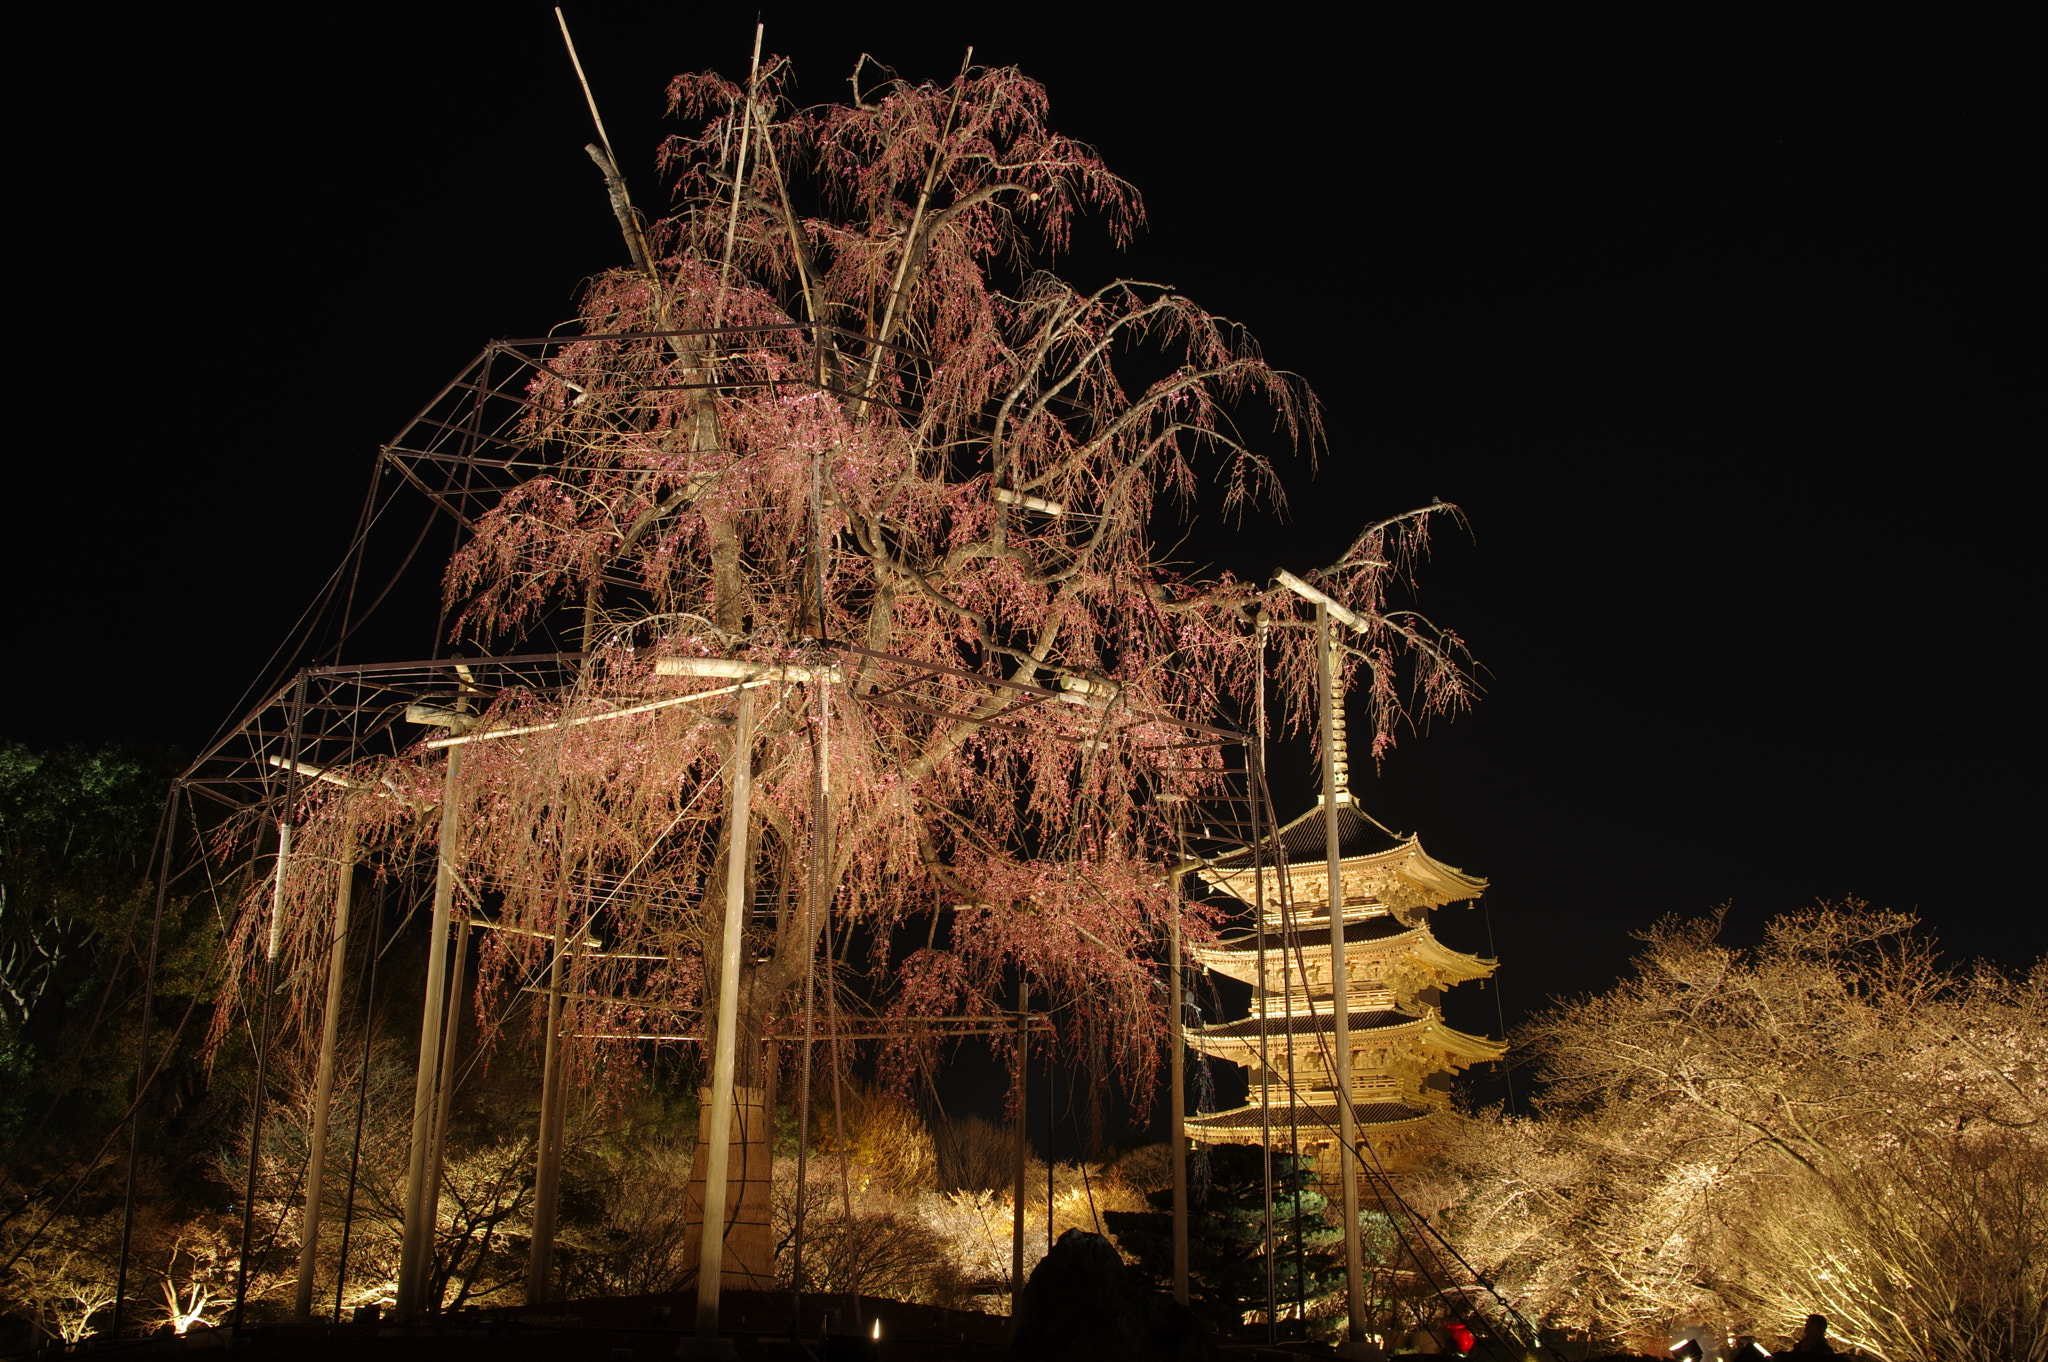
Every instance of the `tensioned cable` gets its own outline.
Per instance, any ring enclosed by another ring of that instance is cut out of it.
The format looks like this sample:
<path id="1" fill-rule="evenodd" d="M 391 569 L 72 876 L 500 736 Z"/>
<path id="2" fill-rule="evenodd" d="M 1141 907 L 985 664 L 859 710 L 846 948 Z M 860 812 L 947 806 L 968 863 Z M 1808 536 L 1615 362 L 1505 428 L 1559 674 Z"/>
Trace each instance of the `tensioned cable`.
<path id="1" fill-rule="evenodd" d="M 1490 903 L 1486 895 L 1482 893 L 1480 901 L 1485 920 L 1489 956 L 1496 961 L 1493 980 L 1498 1022 L 1504 1042 L 1507 1036 L 1504 1013 L 1504 1000 L 1498 976 L 1498 957 L 1491 920 Z M 1504 1059 L 1502 1065 L 1502 1075 L 1507 1087 L 1508 1107 L 1511 1114 L 1515 1113 L 1516 1105 L 1512 1072 L 1512 1064 Z"/>

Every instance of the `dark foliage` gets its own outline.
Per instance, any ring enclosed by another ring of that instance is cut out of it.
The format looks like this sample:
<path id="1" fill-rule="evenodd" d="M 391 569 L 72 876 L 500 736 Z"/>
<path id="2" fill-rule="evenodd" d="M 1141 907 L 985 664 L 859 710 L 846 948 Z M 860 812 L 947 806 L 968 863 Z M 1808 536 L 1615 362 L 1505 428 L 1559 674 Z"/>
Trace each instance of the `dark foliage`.
<path id="1" fill-rule="evenodd" d="M 1266 1297 L 1262 1150 L 1255 1146 L 1226 1145 L 1209 1148 L 1206 1194 L 1197 1199 L 1191 1194 L 1189 1234 L 1190 1303 L 1200 1318 L 1221 1336 L 1263 1336 L 1264 1326 L 1244 1323 L 1249 1312 L 1263 1312 Z M 1275 1300 L 1284 1319 L 1299 1297 L 1310 1304 L 1342 1288 L 1341 1235 L 1328 1221 L 1328 1200 L 1316 1188 L 1312 1161 L 1273 1151 Z M 1171 1286 L 1171 1190 L 1147 1196 L 1160 1212 L 1105 1212 L 1104 1218 L 1121 1247 L 1139 1259 L 1138 1269 L 1158 1285 Z"/>
<path id="2" fill-rule="evenodd" d="M 68 1115 L 100 1115 L 120 1099 L 127 1066 L 111 1062 L 108 1048 L 120 1044 L 134 1018 L 122 985 L 139 983 L 139 971 L 123 969 L 146 944 L 146 865 L 164 801 L 169 759 L 118 746 L 38 752 L 16 743 L 0 744 L 0 1149 L 12 1150 L 32 1133 L 54 1097 L 63 1090 L 75 1094 Z"/>
<path id="3" fill-rule="evenodd" d="M 1197 1315 L 1154 1287 L 1143 1272 L 1126 1266 L 1107 1237 L 1069 1228 L 1031 1274 L 1021 1304 L 1014 1355 L 1019 1362 L 1210 1362 L 1218 1351 Z"/>

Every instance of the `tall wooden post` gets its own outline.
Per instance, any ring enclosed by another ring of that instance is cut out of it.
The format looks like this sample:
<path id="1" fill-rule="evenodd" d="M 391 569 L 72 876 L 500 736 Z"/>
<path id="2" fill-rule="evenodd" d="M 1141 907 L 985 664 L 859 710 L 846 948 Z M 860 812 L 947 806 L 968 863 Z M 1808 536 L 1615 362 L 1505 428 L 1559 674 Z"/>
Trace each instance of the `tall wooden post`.
<path id="1" fill-rule="evenodd" d="M 1267 922 L 1264 882 L 1266 848 L 1258 790 L 1263 783 L 1263 692 L 1258 699 L 1261 723 L 1257 736 L 1246 744 L 1251 829 L 1253 834 L 1254 908 L 1258 986 L 1254 995 L 1259 1019 L 1258 1066 L 1260 1093 L 1262 1186 L 1262 1247 L 1264 1270 L 1266 1341 L 1269 1346 L 1278 1344 L 1277 1330 L 1271 1100 L 1272 1074 L 1268 1038 L 1272 1018 L 1268 985 Z M 1264 645 L 1264 631 L 1261 625 L 1260 644 Z"/>
<path id="2" fill-rule="evenodd" d="M 377 974 L 383 946 L 380 940 L 384 911 L 390 890 L 388 880 L 380 888 L 371 918 L 371 927 L 367 944 L 368 968 L 363 987 L 363 1042 L 358 1090 L 358 1105 L 353 1133 L 348 1181 L 344 1199 L 342 1230 L 338 1254 L 334 1314 L 335 1323 L 341 1323 L 345 1299 L 354 1203 L 359 1173 L 371 1077 Z"/>
<path id="3" fill-rule="evenodd" d="M 568 922 L 568 863 L 565 855 L 550 971 L 544 1047 L 542 1096 L 536 1157 L 535 1207 L 526 1284 L 526 1301 L 531 1306 L 547 1299 L 558 1210 L 563 1095 L 560 1043 Z M 569 838 L 565 827 L 564 845 Z"/>
<path id="4" fill-rule="evenodd" d="M 449 746 L 442 798 L 435 886 L 405 1198 L 396 1312 L 400 1319 L 414 1319 L 425 1310 L 426 1273 L 438 1211 L 438 1185 L 430 1188 L 427 1180 L 432 1141 L 453 896 L 460 825 L 457 797 L 463 747 Z"/>
<path id="5" fill-rule="evenodd" d="M 293 1314 L 301 1318 L 310 1316 L 322 1209 L 323 1184 L 330 1128 L 331 1103 L 340 1017 L 343 1001 L 355 865 L 355 836 L 352 815 L 344 826 L 329 952 L 330 956 L 315 1088 L 311 1138 L 301 1232 L 301 1248 Z"/>
<path id="6" fill-rule="evenodd" d="M 1341 729 L 1340 675 L 1328 605 L 1317 603 L 1318 681 L 1321 691 L 1324 804 L 1333 1010 L 1334 1063 L 1340 1140 L 1339 1163 L 1348 1313 L 1348 1340 L 1357 1342 L 1364 1338 L 1366 1302 L 1363 1289 L 1357 1179 L 1358 1142 L 1353 1104 L 1353 1058 L 1350 1039 L 1350 1005 L 1347 969 L 1339 819 L 1339 809 L 1349 799 L 1344 760 L 1340 757 Z"/>
<path id="7" fill-rule="evenodd" d="M 1011 1314 L 1013 1321 L 1018 1317 L 1025 1283 L 1024 1260 L 1024 1230 L 1026 1186 L 1029 1034 L 1029 1003 L 1028 982 L 1020 981 L 1016 1059 L 1017 1082 L 1014 1148 L 1013 1259 L 1011 1289 Z"/>
<path id="8" fill-rule="evenodd" d="M 1175 1300 L 1186 1306 L 1189 1298 L 1189 1210 L 1185 1121 L 1185 1048 L 1179 882 L 1176 878 L 1172 923 L 1170 930 L 1169 997 L 1171 1071 L 1170 1086 L 1170 1141 L 1173 1203 L 1172 1238 L 1172 1289 Z"/>
<path id="9" fill-rule="evenodd" d="M 438 1065 L 434 1123 L 426 1179 L 436 1207 L 443 1173 L 456 1076 L 457 1044 L 464 1003 L 467 946 L 472 928 L 467 913 L 456 922 L 453 956 L 444 1004 L 444 1023 Z M 433 1255 L 433 1237 L 429 1234 L 421 1243 L 421 1281 L 431 1290 Z"/>
<path id="10" fill-rule="evenodd" d="M 244 1198 L 234 1306 L 232 1320 L 236 1327 L 241 1326 L 246 1299 L 255 1198 L 261 1159 L 261 1134 L 266 1093 L 270 1038 L 271 1003 L 276 984 L 276 967 L 281 948 L 282 914 L 286 879 L 291 852 L 292 830 L 290 822 L 281 818 L 278 827 L 278 846 L 262 989 L 261 1017 L 257 1037 L 257 1061 L 253 1093 L 247 1181 Z"/>
<path id="11" fill-rule="evenodd" d="M 718 1337 L 737 1048 L 737 1019 L 743 937 L 745 927 L 754 712 L 753 692 L 743 688 L 738 692 L 735 743 L 732 762 L 731 809 L 709 1135 L 698 1280 L 695 1338 L 707 1344 Z"/>

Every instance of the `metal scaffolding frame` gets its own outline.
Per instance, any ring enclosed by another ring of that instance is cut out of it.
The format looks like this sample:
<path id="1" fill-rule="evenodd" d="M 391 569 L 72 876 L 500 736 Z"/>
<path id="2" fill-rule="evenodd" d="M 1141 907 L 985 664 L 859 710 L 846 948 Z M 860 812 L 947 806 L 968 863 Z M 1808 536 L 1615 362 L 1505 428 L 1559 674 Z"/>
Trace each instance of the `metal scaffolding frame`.
<path id="1" fill-rule="evenodd" d="M 646 375 L 645 390 L 820 391 L 914 416 L 923 356 L 836 327 L 783 324 L 679 331 L 557 336 L 493 341 L 482 350 L 380 450 L 356 530 L 341 561 L 278 649 L 284 668 L 175 780 L 158 870 L 157 932 L 171 887 L 218 880 L 196 810 L 208 807 L 215 823 L 239 824 L 245 840 L 282 821 L 308 782 L 337 781 L 357 763 L 417 755 L 422 743 L 413 715 L 467 704 L 484 712 L 508 698 L 574 704 L 579 723 L 678 695 L 676 679 L 649 680 L 637 693 L 599 696 L 581 691 L 583 654 L 564 648 L 473 658 L 433 656 L 409 661 L 346 663 L 339 660 L 370 616 L 407 582 L 422 549 L 436 532 L 468 534 L 501 496 L 529 478 L 573 469 L 576 450 L 545 438 L 540 377 L 569 381 L 556 365 L 573 347 L 613 346 Z M 1241 792 L 1203 800 L 1207 808 L 1160 810 L 1161 832 L 1174 825 L 1189 839 L 1189 867 L 1235 851 L 1262 857 L 1276 823 L 1261 767 L 1262 738 L 1194 717 L 1059 703 L 1075 696 L 1051 687 L 823 640 L 816 649 L 862 677 L 856 703 L 955 722 L 1002 725 L 1033 709 L 1077 744 L 1093 744 L 1113 729 L 1163 725 L 1186 736 L 1165 746 L 1244 746 Z M 899 360 L 887 391 L 852 392 L 842 380 L 841 344 L 885 350 Z M 806 1010 L 804 1075 L 815 1043 L 894 1036 L 876 1018 L 849 1018 L 816 1028 Z M 715 382 L 680 382 L 679 341 L 716 363 Z M 146 1031 L 131 1112 L 139 1110 L 153 1077 Z M 576 890 L 608 898 L 628 890 L 622 880 L 593 875 Z M 985 1026 L 957 1018 L 930 1031 L 951 1037 L 980 1033 Z M 176 855 L 181 801 L 193 826 L 182 859 Z M 435 746 L 492 740 L 485 728 L 440 740 Z M 452 1076 L 435 1078 L 443 1125 Z M 1268 1252 L 1268 1333 L 1277 1320 Z M 692 1039 L 677 1031 L 632 1037 L 646 1041 Z M 1267 1171 L 1267 1243 L 1272 1240 L 1270 1162 Z M 267 1026 L 258 1034 L 259 1066 L 268 1056 Z M 240 1270 L 246 1276 L 251 1234 L 244 1233 Z M 633 894 L 674 893 L 658 885 L 635 886 Z M 1175 1077 L 1185 1068 L 1185 1052 L 1176 1044 Z M 465 916 L 462 931 L 489 923 Z M 454 1007 L 445 1030 L 452 1047 Z"/>

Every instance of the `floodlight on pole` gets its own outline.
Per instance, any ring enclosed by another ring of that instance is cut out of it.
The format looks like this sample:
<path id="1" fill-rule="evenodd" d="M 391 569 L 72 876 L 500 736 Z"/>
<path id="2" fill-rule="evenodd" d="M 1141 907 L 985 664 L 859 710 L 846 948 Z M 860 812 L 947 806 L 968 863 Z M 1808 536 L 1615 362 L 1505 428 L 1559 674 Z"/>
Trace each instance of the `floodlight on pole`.
<path id="1" fill-rule="evenodd" d="M 1061 689 L 1060 700 L 1070 703 L 1098 708 L 1106 707 L 1122 689 L 1121 685 L 1115 682 L 1063 673 L 1058 673 L 1058 679 Z"/>
<path id="2" fill-rule="evenodd" d="M 1303 599 L 1326 608 L 1332 617 L 1357 632 L 1365 632 L 1367 627 L 1364 619 L 1331 597 L 1290 572 L 1280 570 L 1276 572 L 1275 581 Z"/>

